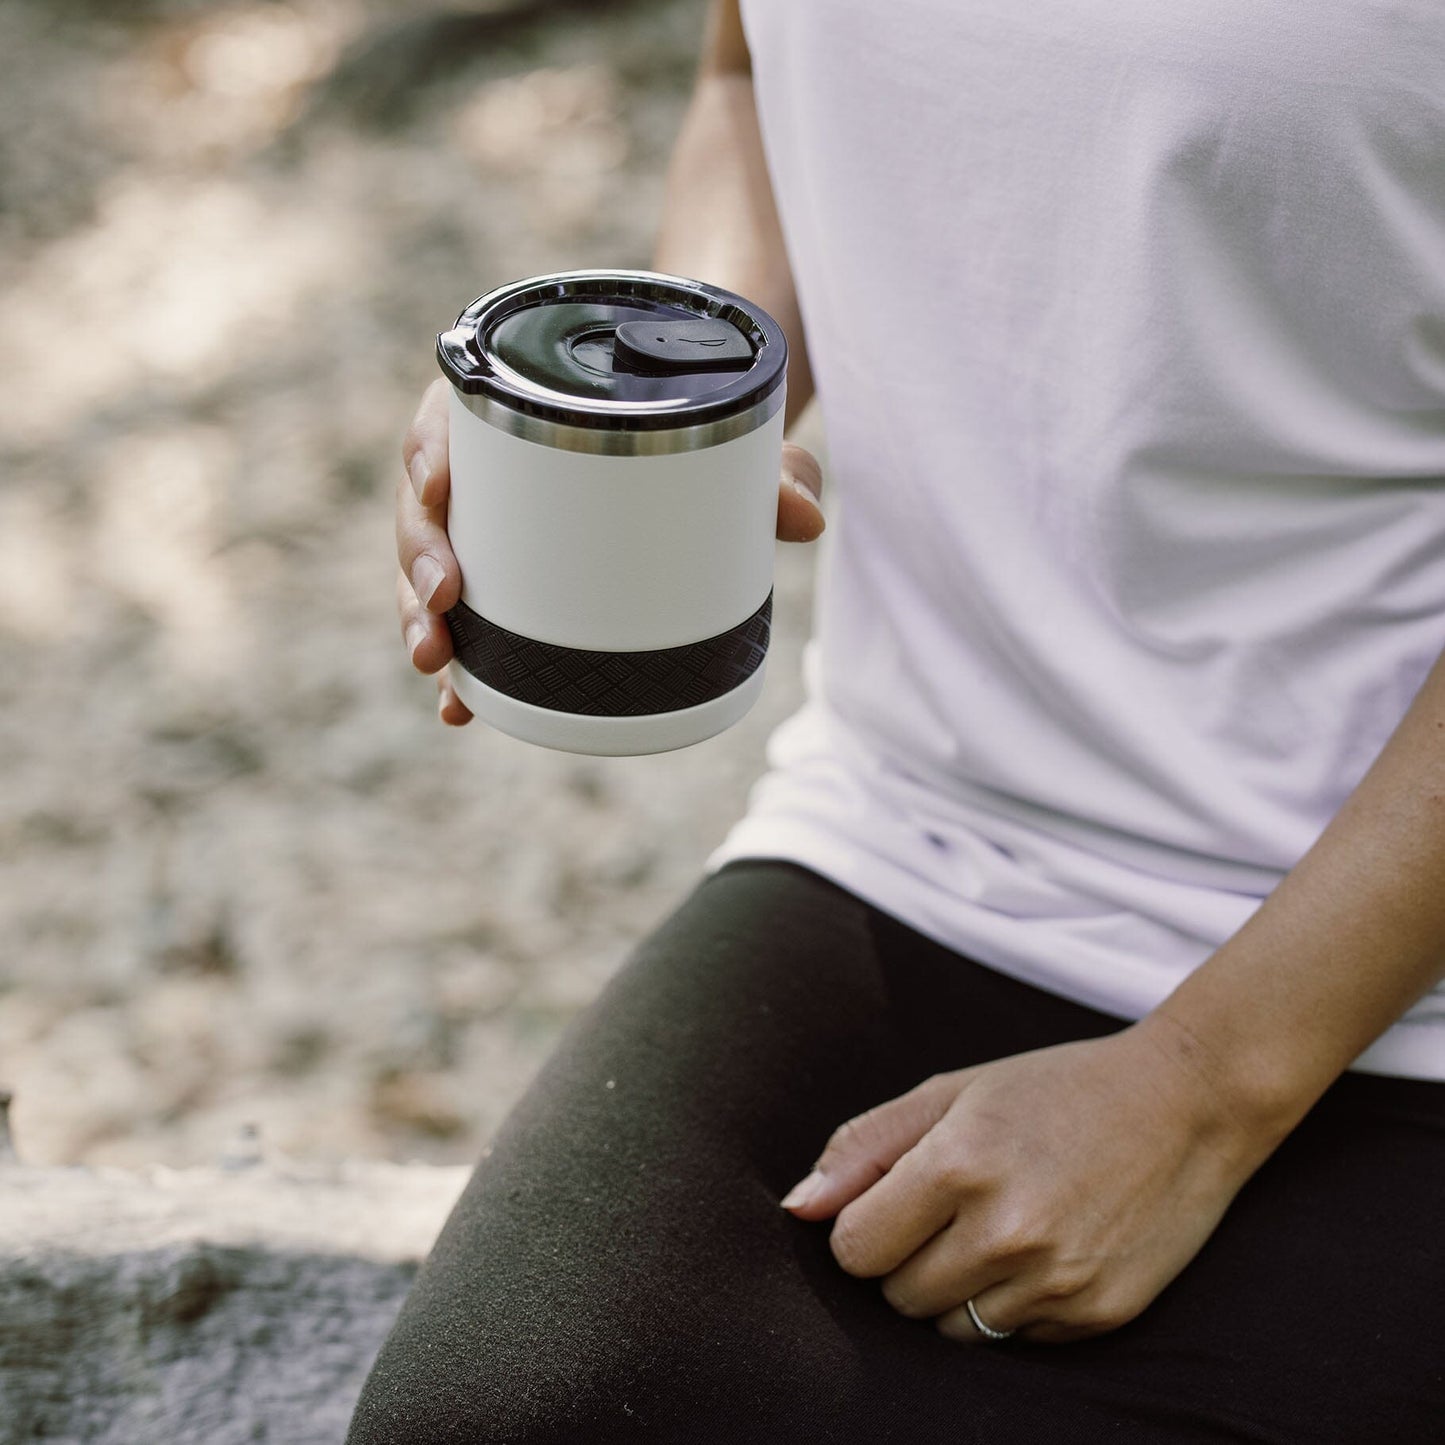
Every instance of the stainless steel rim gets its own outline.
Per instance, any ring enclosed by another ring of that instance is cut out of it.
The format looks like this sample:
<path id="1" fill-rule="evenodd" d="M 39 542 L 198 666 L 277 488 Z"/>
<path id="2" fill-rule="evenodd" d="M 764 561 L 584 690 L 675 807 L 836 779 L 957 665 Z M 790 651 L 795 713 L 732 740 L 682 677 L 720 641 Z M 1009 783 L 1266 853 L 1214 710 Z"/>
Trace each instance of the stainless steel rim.
<path id="1" fill-rule="evenodd" d="M 484 422 L 520 439 L 566 451 L 606 455 L 663 455 L 699 450 L 720 445 L 756 430 L 770 420 L 784 405 L 786 384 L 781 384 L 750 408 L 713 420 L 675 428 L 634 430 L 576 426 L 536 417 L 512 408 L 482 393 L 467 393 L 454 388 L 455 393 L 465 407 Z"/>

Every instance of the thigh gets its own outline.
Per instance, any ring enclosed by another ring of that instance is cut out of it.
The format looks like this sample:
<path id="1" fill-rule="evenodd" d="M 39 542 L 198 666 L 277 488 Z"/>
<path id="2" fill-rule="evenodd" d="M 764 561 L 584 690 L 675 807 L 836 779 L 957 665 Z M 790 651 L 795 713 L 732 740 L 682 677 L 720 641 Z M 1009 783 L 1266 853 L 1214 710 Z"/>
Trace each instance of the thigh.
<path id="1" fill-rule="evenodd" d="M 1262 1445 L 1427 1441 L 1443 1405 L 1437 1343 L 1445 1336 L 1445 1285 L 1437 1230 L 1445 1200 L 1445 1086 L 1353 1076 L 1341 1080 L 1241 1194 L 1204 1250 L 1141 1318 L 1116 1333 L 1069 1347 L 959 1347 L 888 1309 L 875 1282 L 849 1279 L 830 1257 L 827 1226 L 793 1221 L 777 1205 L 839 1123 L 939 1071 L 1122 1027 L 1122 1022 L 1048 995 L 963 959 L 805 870 L 783 863 L 744 863 L 707 879 L 635 954 L 569 1032 L 474 1173 L 424 1266 L 364 1389 L 348 1445 L 580 1441 L 906 1442 L 910 1445 L 1247 1441 Z"/>
<path id="2" fill-rule="evenodd" d="M 821 1233 L 802 1229 L 777 1206 L 780 1195 L 807 1170 L 827 1135 L 842 1119 L 917 1082 L 894 1035 L 866 907 L 815 875 L 786 864 L 737 864 L 706 880 L 638 950 L 562 1041 L 479 1165 L 436 1242 L 367 1381 L 349 1440 L 363 1442 L 759 1439 L 817 1396 L 845 1427 L 855 1346 L 836 1312 L 879 1309 L 875 1290 L 836 1271 Z"/>

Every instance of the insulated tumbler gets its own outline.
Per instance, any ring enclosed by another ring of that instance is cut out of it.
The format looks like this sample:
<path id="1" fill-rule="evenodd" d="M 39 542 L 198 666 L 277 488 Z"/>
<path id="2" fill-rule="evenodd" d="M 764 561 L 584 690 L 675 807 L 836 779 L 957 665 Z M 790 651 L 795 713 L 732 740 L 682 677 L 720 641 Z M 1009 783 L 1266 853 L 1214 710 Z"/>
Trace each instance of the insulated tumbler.
<path id="1" fill-rule="evenodd" d="M 461 599 L 447 616 L 455 646 L 454 687 L 475 716 L 516 738 L 581 754 L 639 754 L 679 748 L 714 735 L 742 717 L 761 691 L 770 625 L 776 510 L 784 413 L 786 342 L 778 323 L 746 299 L 694 280 L 643 271 L 580 270 L 517 281 L 477 299 L 437 341 L 438 360 L 451 385 L 449 531 L 463 579 Z"/>

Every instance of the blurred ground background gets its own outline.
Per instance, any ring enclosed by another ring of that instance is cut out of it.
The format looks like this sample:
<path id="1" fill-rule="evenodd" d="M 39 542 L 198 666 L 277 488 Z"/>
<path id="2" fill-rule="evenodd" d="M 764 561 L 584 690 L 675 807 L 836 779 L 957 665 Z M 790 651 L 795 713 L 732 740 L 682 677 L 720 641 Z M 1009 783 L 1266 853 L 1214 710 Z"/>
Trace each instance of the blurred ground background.
<path id="1" fill-rule="evenodd" d="M 806 548 L 780 548 L 775 641 L 764 702 L 724 737 L 659 758 L 590 759 L 543 751 L 475 726 L 454 733 L 435 722 L 433 686 L 409 670 L 393 619 L 391 505 L 401 431 L 434 369 L 433 338 L 473 296 L 512 278 L 570 265 L 647 265 L 667 154 L 695 66 L 703 0 L 429 6 L 388 1 L 0 0 L 0 844 L 0 1086 L 14 1089 L 17 1142 L 28 1163 L 210 1163 L 246 1123 L 271 1147 L 302 1156 L 471 1161 L 573 1013 L 690 886 L 761 769 L 767 731 L 795 705 L 813 562 Z"/>

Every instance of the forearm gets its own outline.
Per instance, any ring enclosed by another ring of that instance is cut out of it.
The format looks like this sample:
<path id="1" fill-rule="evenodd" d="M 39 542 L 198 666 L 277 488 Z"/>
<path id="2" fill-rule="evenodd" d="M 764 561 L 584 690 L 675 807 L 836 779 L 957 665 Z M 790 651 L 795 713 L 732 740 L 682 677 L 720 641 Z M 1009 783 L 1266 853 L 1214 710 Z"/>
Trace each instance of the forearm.
<path id="1" fill-rule="evenodd" d="M 1445 973 L 1445 659 L 1444 653 L 1372 768 L 1318 840 L 1236 935 L 1182 983 L 1141 1025 L 1218 1082 L 1225 1100 L 1271 1148 L 1342 1071 Z"/>
<path id="2" fill-rule="evenodd" d="M 811 398 L 813 387 L 796 295 L 761 145 L 751 78 L 747 71 L 703 69 L 671 159 L 662 221 L 653 259 L 656 269 L 712 282 L 756 301 L 780 323 L 787 337 L 789 352 L 787 418 L 789 425 Z"/>

